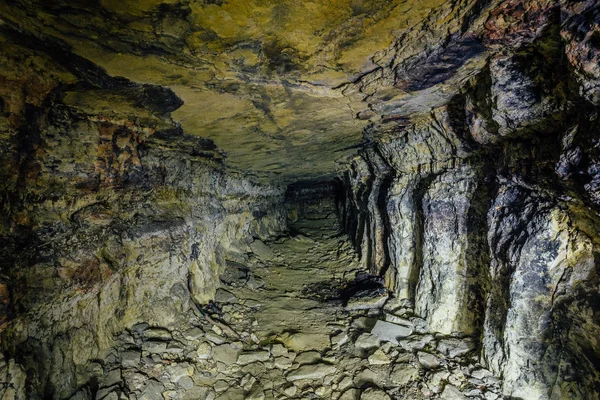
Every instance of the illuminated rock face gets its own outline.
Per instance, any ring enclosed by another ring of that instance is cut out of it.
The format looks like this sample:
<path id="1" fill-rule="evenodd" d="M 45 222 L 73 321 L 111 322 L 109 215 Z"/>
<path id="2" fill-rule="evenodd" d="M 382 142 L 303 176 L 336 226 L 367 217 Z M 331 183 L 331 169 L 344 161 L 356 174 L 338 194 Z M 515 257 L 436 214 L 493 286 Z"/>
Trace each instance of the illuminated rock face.
<path id="1" fill-rule="evenodd" d="M 0 396 L 4 399 L 342 399 L 433 398 L 594 399 L 600 395 L 600 274 L 597 259 L 600 242 L 599 94 L 600 12 L 596 1 L 547 0 L 371 1 L 88 1 L 50 2 L 21 0 L 0 5 L 0 246 Z"/>

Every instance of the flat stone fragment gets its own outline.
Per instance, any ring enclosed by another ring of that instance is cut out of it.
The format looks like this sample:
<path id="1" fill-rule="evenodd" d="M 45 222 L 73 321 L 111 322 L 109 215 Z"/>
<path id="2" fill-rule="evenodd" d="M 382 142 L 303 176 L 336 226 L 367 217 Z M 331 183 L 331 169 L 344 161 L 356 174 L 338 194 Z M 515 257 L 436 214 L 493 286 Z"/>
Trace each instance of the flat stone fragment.
<path id="1" fill-rule="evenodd" d="M 321 359 L 321 356 L 319 352 L 313 351 L 310 351 L 301 353 L 296 357 L 295 362 L 296 362 L 301 365 L 306 364 L 311 364 L 315 363 Z"/>
<path id="2" fill-rule="evenodd" d="M 348 303 L 345 308 L 349 311 L 358 310 L 363 310 L 375 308 L 380 308 L 384 305 L 388 298 L 386 294 L 385 296 L 370 297 L 358 298 L 353 298 L 349 299 Z"/>
<path id="3" fill-rule="evenodd" d="M 212 351 L 212 346 L 205 342 L 199 344 L 197 351 L 197 357 L 200 359 L 207 359 L 211 357 Z"/>
<path id="4" fill-rule="evenodd" d="M 349 338 L 348 334 L 346 332 L 343 332 L 331 337 L 331 344 L 335 346 L 341 346 L 346 343 L 348 342 Z"/>
<path id="5" fill-rule="evenodd" d="M 339 400 L 359 400 L 360 392 L 361 391 L 355 388 L 352 388 L 347 390 L 340 396 Z"/>
<path id="6" fill-rule="evenodd" d="M 271 348 L 271 354 L 275 357 L 283 356 L 288 354 L 288 351 L 283 345 L 279 344 L 274 344 Z"/>
<path id="7" fill-rule="evenodd" d="M 124 367 L 131 367 L 135 366 L 139 364 L 141 359 L 141 353 L 138 351 L 127 351 L 122 354 L 122 360 L 121 362 Z"/>
<path id="8" fill-rule="evenodd" d="M 446 385 L 443 391 L 440 396 L 440 400 L 466 400 L 467 398 L 466 396 L 462 394 L 458 388 L 452 385 Z"/>
<path id="9" fill-rule="evenodd" d="M 146 340 L 160 340 L 167 341 L 172 339 L 172 335 L 171 334 L 168 330 L 161 328 L 149 328 L 143 332 L 143 335 Z"/>
<path id="10" fill-rule="evenodd" d="M 122 381 L 122 377 L 121 370 L 117 368 L 112 370 L 106 374 L 102 382 L 101 387 L 109 387 L 121 382 Z"/>
<path id="11" fill-rule="evenodd" d="M 376 336 L 380 339 L 384 341 L 388 341 L 398 345 L 399 342 L 399 338 L 403 338 L 408 336 L 412 333 L 412 329 L 409 327 L 403 326 L 380 320 L 378 320 L 372 330 L 371 333 Z"/>
<path id="12" fill-rule="evenodd" d="M 322 364 L 316 364 L 306 365 L 302 366 L 295 370 L 290 372 L 285 378 L 289 381 L 295 381 L 303 379 L 313 380 L 322 378 L 328 375 L 330 375 L 336 372 L 336 368 L 333 366 L 320 363 Z"/>
<path id="13" fill-rule="evenodd" d="M 380 343 L 380 339 L 376 336 L 368 333 L 362 333 L 357 339 L 355 343 L 355 347 L 363 349 L 369 349 L 377 347 L 379 347 Z"/>
<path id="14" fill-rule="evenodd" d="M 234 364 L 238 358 L 238 351 L 229 344 L 225 344 L 214 347 L 212 351 L 212 358 L 217 361 L 222 362 L 226 364 Z"/>
<path id="15" fill-rule="evenodd" d="M 275 367 L 283 370 L 288 369 L 292 366 L 292 360 L 286 357 L 276 357 L 274 363 Z"/>
<path id="16" fill-rule="evenodd" d="M 438 344 L 437 349 L 440 353 L 442 353 L 451 358 L 458 357 L 466 354 L 473 350 L 475 346 L 474 342 L 470 338 L 462 339 L 450 338 L 441 340 Z"/>
<path id="17" fill-rule="evenodd" d="M 367 388 L 361 395 L 360 400 L 391 400 L 391 398 L 384 391 L 374 388 Z"/>
<path id="18" fill-rule="evenodd" d="M 417 355 L 419 362 L 424 368 L 429 369 L 434 369 L 440 366 L 440 360 L 434 355 L 429 353 L 423 352 L 418 352 Z"/>
<path id="19" fill-rule="evenodd" d="M 218 288 L 215 295 L 214 301 L 218 303 L 238 303 L 238 300 L 236 296 L 232 293 L 222 288 Z"/>
<path id="20" fill-rule="evenodd" d="M 322 351 L 331 346 L 331 344 L 329 336 L 324 334 L 300 333 L 288 334 L 282 335 L 281 338 L 287 348 L 291 349 L 298 352 L 312 350 Z"/>
<path id="21" fill-rule="evenodd" d="M 417 379 L 419 377 L 419 373 L 418 369 L 409 365 L 405 365 L 399 364 L 395 366 L 390 375 L 390 381 L 395 385 L 402 386 Z"/>
<path id="22" fill-rule="evenodd" d="M 387 355 L 380 349 L 377 350 L 377 351 L 368 357 L 368 361 L 370 365 L 385 365 L 391 363 L 391 361 Z"/>
<path id="23" fill-rule="evenodd" d="M 260 258 L 264 260 L 269 260 L 273 259 L 274 255 L 273 250 L 263 242 L 260 240 L 255 240 L 250 244 L 250 248 L 254 254 L 255 254 Z"/>
<path id="24" fill-rule="evenodd" d="M 266 361 L 269 359 L 270 355 L 268 351 L 254 351 L 256 352 L 251 352 L 239 354 L 237 359 L 237 363 L 243 365 L 250 364 L 259 361 Z"/>
<path id="25" fill-rule="evenodd" d="M 164 400 L 162 393 L 164 389 L 163 385 L 156 381 L 151 380 L 142 392 L 140 396 L 138 396 L 138 400 Z"/>

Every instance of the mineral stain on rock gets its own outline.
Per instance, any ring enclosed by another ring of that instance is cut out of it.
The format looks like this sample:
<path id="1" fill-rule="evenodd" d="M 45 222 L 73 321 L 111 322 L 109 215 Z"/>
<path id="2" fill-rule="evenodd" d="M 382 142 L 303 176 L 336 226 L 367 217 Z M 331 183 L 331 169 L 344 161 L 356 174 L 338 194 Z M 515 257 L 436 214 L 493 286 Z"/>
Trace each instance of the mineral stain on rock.
<path id="1" fill-rule="evenodd" d="M 600 117 L 600 10 L 597 1 L 545 0 L 337 0 L 333 1 L 249 0 L 54 1 L 14 0 L 0 5 L 0 398 L 17 400 L 370 399 L 590 400 L 600 398 Z"/>

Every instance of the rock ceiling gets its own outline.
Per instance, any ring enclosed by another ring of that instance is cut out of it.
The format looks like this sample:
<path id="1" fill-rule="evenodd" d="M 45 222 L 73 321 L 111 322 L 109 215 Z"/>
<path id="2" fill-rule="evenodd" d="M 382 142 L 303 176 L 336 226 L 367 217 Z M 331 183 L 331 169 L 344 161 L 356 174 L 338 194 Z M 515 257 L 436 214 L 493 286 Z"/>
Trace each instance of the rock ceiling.
<path id="1" fill-rule="evenodd" d="M 471 0 L 339 0 L 317 1 L 267 0 L 206 0 L 202 1 L 170 0 L 140 0 L 52 1 L 21 0 L 0 5 L 1 27 L 23 35 L 22 41 L 40 40 L 43 44 L 54 43 L 74 54 L 63 60 L 64 67 L 76 76 L 84 71 L 83 61 L 97 65 L 112 77 L 122 77 L 134 83 L 166 87 L 179 98 L 163 110 L 186 134 L 211 139 L 227 158 L 227 164 L 236 169 L 283 180 L 302 179 L 330 174 L 366 140 L 363 133 L 370 125 L 391 119 L 398 120 L 442 104 L 455 92 L 458 80 L 464 80 L 481 66 L 485 50 L 478 38 L 483 8 Z M 155 91 L 143 101 L 131 102 L 122 90 L 72 85 L 63 98 L 66 104 L 89 112 L 143 115 L 149 103 L 170 103 L 153 97 L 168 96 L 164 91 Z M 71 85 L 74 79 L 66 77 L 61 81 Z"/>

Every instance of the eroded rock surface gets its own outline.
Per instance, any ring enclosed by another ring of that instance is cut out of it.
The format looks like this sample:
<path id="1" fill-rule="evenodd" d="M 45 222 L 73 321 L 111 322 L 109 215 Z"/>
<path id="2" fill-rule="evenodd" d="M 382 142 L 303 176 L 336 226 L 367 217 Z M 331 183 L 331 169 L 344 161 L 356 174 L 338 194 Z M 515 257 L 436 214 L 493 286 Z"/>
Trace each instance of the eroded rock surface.
<path id="1" fill-rule="evenodd" d="M 597 264 L 600 232 L 600 130 L 599 5 L 595 0 L 249 1 L 228 0 L 70 1 L 17 0 L 0 4 L 0 347 L 0 395 L 1 399 L 145 400 L 186 399 L 594 399 L 600 397 L 600 272 Z"/>

